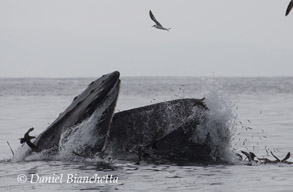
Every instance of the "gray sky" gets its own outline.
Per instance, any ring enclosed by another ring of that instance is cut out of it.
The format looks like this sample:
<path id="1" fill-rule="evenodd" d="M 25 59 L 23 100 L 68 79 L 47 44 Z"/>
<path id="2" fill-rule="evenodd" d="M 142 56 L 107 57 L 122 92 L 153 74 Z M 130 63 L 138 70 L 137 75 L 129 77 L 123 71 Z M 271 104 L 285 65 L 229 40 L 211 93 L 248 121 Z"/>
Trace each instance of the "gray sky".
<path id="1" fill-rule="evenodd" d="M 293 11 L 288 17 L 284 16 L 289 0 L 178 0 L 151 0 L 145 1 L 129 0 L 8 0 L 0 0 L 0 77 L 84 77 L 88 76 L 95 77 L 118 69 L 125 76 L 155 75 L 218 76 L 293 76 Z M 154 23 L 150 19 L 147 12 L 151 9 L 158 20 L 166 27 L 172 27 L 170 32 L 158 30 L 151 27 Z"/>

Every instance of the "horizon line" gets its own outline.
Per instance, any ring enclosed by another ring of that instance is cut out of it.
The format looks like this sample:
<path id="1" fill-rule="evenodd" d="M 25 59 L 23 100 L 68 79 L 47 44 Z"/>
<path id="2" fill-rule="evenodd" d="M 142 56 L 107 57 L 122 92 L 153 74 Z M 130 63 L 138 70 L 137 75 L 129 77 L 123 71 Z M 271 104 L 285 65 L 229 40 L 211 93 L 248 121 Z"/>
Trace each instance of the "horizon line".
<path id="1" fill-rule="evenodd" d="M 293 74 L 292 76 L 288 75 L 268 75 L 248 76 L 241 75 L 241 76 L 221 75 L 210 75 L 202 76 L 182 75 L 129 75 L 127 76 L 120 76 L 120 78 L 152 78 L 150 77 L 155 78 L 293 78 Z M 95 76 L 69 76 L 65 77 L 51 76 L 53 77 L 47 76 L 42 77 L 38 76 L 22 76 L 18 77 L 14 76 L 10 76 L 4 77 L 6 76 L 1 77 L 0 75 L 0 79 L 85 79 L 101 77 L 103 75 L 99 75 Z"/>

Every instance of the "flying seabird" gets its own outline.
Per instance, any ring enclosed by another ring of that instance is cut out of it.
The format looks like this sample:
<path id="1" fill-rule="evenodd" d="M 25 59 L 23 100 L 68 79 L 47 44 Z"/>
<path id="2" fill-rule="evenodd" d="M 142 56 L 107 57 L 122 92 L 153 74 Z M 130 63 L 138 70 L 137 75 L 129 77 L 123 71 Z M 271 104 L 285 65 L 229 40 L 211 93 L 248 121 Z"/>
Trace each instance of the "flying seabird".
<path id="1" fill-rule="evenodd" d="M 285 16 L 287 16 L 290 12 L 293 6 L 293 0 L 291 0 L 287 8 Z"/>
<path id="2" fill-rule="evenodd" d="M 166 28 L 161 25 L 157 20 L 153 14 L 151 10 L 149 12 L 150 18 L 157 24 L 152 26 L 153 27 L 154 27 L 158 29 L 165 30 L 169 31 L 171 28 Z"/>

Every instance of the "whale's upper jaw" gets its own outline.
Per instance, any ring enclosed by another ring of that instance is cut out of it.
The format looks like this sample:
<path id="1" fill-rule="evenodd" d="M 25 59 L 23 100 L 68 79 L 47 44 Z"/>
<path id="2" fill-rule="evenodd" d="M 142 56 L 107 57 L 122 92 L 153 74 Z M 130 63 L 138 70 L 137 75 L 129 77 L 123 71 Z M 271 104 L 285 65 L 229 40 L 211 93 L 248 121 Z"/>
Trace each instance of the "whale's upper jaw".
<path id="1" fill-rule="evenodd" d="M 72 121 L 75 121 L 74 125 L 75 124 L 79 123 L 85 119 L 92 115 L 92 113 L 96 110 L 98 106 L 102 104 L 105 100 L 113 91 L 114 89 L 118 89 L 119 90 L 120 83 L 119 76 L 120 78 L 120 73 L 116 71 L 105 75 L 89 84 L 87 88 L 78 96 L 74 99 L 71 105 L 66 109 L 64 113 L 72 113 L 73 117 Z"/>
<path id="2" fill-rule="evenodd" d="M 106 134 L 114 112 L 115 107 L 119 92 L 120 82 L 120 72 L 116 71 L 105 75 L 89 84 L 88 86 L 81 94 L 74 98 L 70 106 L 62 113 L 59 116 L 43 133 L 39 135 L 35 142 L 35 143 L 41 150 L 46 149 L 52 148 L 58 146 L 58 145 L 62 132 L 71 127 L 80 123 L 87 118 L 89 118 L 96 110 L 100 110 L 101 114 L 103 114 L 109 118 L 103 121 L 103 126 L 101 132 Z M 109 102 L 109 108 L 104 108 L 100 107 L 106 102 Z"/>

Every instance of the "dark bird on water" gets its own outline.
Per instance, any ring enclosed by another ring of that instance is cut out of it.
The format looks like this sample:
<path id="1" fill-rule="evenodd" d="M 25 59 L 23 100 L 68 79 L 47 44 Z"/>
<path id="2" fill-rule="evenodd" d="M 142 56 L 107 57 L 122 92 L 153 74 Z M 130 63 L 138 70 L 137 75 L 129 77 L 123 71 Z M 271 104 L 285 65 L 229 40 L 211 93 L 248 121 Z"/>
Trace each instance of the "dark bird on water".
<path id="1" fill-rule="evenodd" d="M 171 28 L 166 28 L 161 25 L 157 20 L 153 14 L 151 10 L 149 12 L 150 17 L 156 24 L 151 27 L 154 27 L 158 29 L 165 30 L 169 31 Z"/>
<path id="2" fill-rule="evenodd" d="M 243 151 L 240 152 L 242 153 L 248 158 L 249 162 L 257 162 L 257 160 L 253 159 L 257 156 L 253 153 L 252 152 L 248 152 L 250 153 Z"/>
<path id="3" fill-rule="evenodd" d="M 31 128 L 25 133 L 24 138 L 20 138 L 20 143 L 22 144 L 26 142 L 29 147 L 35 152 L 40 152 L 40 149 L 33 144 L 30 140 L 35 138 L 34 136 L 30 136 L 29 133 L 35 129 L 33 127 Z"/>
<path id="4" fill-rule="evenodd" d="M 291 0 L 287 8 L 285 16 L 287 16 L 290 12 L 293 6 L 293 0 Z"/>

